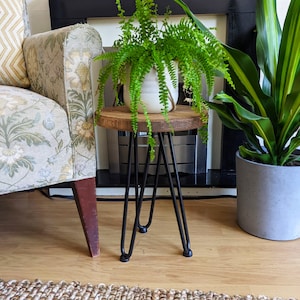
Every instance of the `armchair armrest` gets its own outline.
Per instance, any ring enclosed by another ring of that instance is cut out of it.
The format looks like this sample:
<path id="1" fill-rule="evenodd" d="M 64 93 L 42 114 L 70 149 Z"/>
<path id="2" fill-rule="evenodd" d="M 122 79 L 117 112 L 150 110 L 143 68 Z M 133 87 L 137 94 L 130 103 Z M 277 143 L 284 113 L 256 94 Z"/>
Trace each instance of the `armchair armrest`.
<path id="1" fill-rule="evenodd" d="M 23 47 L 27 71 L 31 86 L 31 90 L 56 101 L 63 107 L 67 114 L 69 123 L 69 127 L 72 143 L 75 172 L 74 180 L 81 177 L 83 173 L 90 174 L 95 177 L 96 168 L 95 155 L 95 141 L 93 116 L 94 114 L 92 68 L 91 68 L 94 57 L 102 52 L 102 45 L 100 35 L 92 26 L 85 24 L 78 24 L 47 32 L 33 35 L 25 39 Z"/>
<path id="2" fill-rule="evenodd" d="M 24 55 L 25 57 L 26 67 L 32 90 L 56 101 L 67 110 L 69 99 L 75 96 L 75 94 L 81 95 L 84 99 L 91 97 L 90 93 L 92 89 L 91 70 L 91 64 L 94 57 L 102 52 L 102 42 L 99 34 L 92 26 L 85 24 L 78 24 L 42 33 L 33 35 L 25 39 L 23 46 Z"/>

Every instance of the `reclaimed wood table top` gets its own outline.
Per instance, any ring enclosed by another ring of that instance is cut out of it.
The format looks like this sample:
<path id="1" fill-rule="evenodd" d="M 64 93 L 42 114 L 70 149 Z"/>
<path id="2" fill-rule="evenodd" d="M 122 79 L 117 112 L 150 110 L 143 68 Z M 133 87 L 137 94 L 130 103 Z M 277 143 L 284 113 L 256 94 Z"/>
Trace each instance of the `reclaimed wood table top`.
<path id="1" fill-rule="evenodd" d="M 177 105 L 175 111 L 169 112 L 169 117 L 170 123 L 166 122 L 163 115 L 159 113 L 155 114 L 149 114 L 150 119 L 152 124 L 152 128 L 153 132 L 160 132 L 183 131 L 195 129 L 202 127 L 203 123 L 201 121 L 200 117 L 197 113 L 193 111 L 191 107 L 186 105 Z M 115 106 L 111 107 L 106 107 L 102 109 L 100 117 L 97 123 L 97 125 L 105 128 L 118 130 L 121 131 L 133 131 L 132 129 L 131 114 L 129 109 L 125 106 Z M 144 114 L 138 114 L 138 132 L 148 132 Z"/>

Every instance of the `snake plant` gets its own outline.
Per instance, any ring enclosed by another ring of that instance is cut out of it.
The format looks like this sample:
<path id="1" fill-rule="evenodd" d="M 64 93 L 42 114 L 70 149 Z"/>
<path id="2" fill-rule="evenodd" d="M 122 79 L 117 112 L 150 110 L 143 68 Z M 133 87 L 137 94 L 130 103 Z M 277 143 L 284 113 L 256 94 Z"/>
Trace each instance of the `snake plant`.
<path id="1" fill-rule="evenodd" d="M 276 4 L 276 0 L 256 0 L 256 27 L 257 33 L 256 44 L 257 66 L 247 54 L 223 44 L 228 57 L 228 63 L 237 98 L 222 92 L 215 96 L 215 101 L 208 103 L 209 107 L 217 112 L 224 125 L 232 129 L 242 130 L 246 137 L 247 142 L 239 147 L 239 153 L 244 158 L 262 163 L 274 165 L 286 165 L 299 164 L 300 158 L 298 150 L 300 146 L 300 13 L 300 0 L 291 0 L 284 24 L 282 29 L 278 19 Z M 173 0 L 182 7 L 185 12 L 201 31 L 207 32 L 208 30 L 182 0 Z"/>

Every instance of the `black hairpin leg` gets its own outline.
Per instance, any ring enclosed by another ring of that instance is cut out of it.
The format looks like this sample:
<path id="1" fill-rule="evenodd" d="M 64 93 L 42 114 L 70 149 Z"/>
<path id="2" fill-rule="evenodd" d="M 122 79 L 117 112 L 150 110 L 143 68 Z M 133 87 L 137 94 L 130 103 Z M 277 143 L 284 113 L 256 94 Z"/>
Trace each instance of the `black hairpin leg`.
<path id="1" fill-rule="evenodd" d="M 144 193 L 146 185 L 149 166 L 150 156 L 150 147 L 149 147 L 146 160 L 143 179 L 141 187 L 139 192 L 139 183 L 138 160 L 138 146 L 137 137 L 130 133 L 129 145 L 128 150 L 127 182 L 125 192 L 123 215 L 122 231 L 121 238 L 121 253 L 120 260 L 123 262 L 128 262 L 132 254 L 134 246 L 136 235 L 137 228 L 142 233 L 146 233 L 148 228 L 151 224 L 154 207 L 155 198 L 152 199 L 148 223 L 144 226 L 140 225 L 140 214 L 142 206 Z M 125 251 L 125 245 L 127 222 L 128 206 L 129 194 L 131 179 L 132 147 L 132 143 L 134 146 L 134 175 L 135 197 L 135 208 L 136 210 L 134 223 L 128 252 Z"/>
<path id="2" fill-rule="evenodd" d="M 125 247 L 125 243 L 127 223 L 128 204 L 129 198 L 129 194 L 131 179 L 132 152 L 132 144 L 134 144 L 134 160 L 135 158 L 134 166 L 135 170 L 134 171 L 134 175 L 135 197 L 137 201 L 138 194 L 138 181 L 137 158 L 137 139 L 131 131 L 129 138 L 128 154 L 127 177 L 127 182 L 125 190 L 125 195 L 123 213 L 122 231 L 121 236 L 121 252 L 120 261 L 125 262 L 129 261 L 131 255 L 133 250 L 136 233 L 136 229 L 138 224 L 138 220 L 136 217 L 135 219 L 133 227 L 129 250 L 130 251 L 126 252 Z M 138 203 L 136 202 L 136 216 L 138 211 Z"/>
<path id="3" fill-rule="evenodd" d="M 145 225 L 141 225 L 139 221 L 139 231 L 142 233 L 146 233 L 152 222 L 153 217 L 153 213 L 155 204 L 157 188 L 158 184 L 159 174 L 159 168 L 161 159 L 161 155 L 162 151 L 161 148 L 164 146 L 160 144 L 159 147 L 155 172 L 154 183 L 152 194 L 151 203 L 149 214 L 148 221 Z M 148 171 L 148 167 L 150 158 L 150 146 L 148 149 L 147 155 L 147 159 L 144 172 L 144 179 L 141 188 L 141 195 L 143 195 L 146 184 Z"/>
<path id="4" fill-rule="evenodd" d="M 171 133 L 167 133 L 168 139 L 169 141 L 170 151 L 172 159 L 172 163 L 174 170 L 178 195 L 179 208 L 178 206 L 177 199 L 174 189 L 174 186 L 171 173 L 169 168 L 167 156 L 165 151 L 165 147 L 161 148 L 164 164 L 168 177 L 169 185 L 175 213 L 177 221 L 181 239 L 183 248 L 183 256 L 187 257 L 191 257 L 193 254 L 190 248 L 190 241 L 184 206 L 179 177 L 176 161 L 174 148 L 173 146 Z M 164 133 L 158 133 L 160 145 L 164 144 Z"/>
<path id="5" fill-rule="evenodd" d="M 192 251 L 190 248 L 190 243 L 184 207 L 176 161 L 175 154 L 172 141 L 172 137 L 170 133 L 168 133 L 168 137 L 173 166 L 176 180 L 176 184 L 178 192 L 178 198 L 179 206 L 178 208 L 177 198 L 174 190 L 174 186 L 171 173 L 169 167 L 164 144 L 164 133 L 158 133 L 159 141 L 159 147 L 154 184 L 148 221 L 145 226 L 140 224 L 140 214 L 143 201 L 144 191 L 146 186 L 150 156 L 150 147 L 148 150 L 142 182 L 139 193 L 138 166 L 138 152 L 137 137 L 130 133 L 130 137 L 128 150 L 127 183 L 125 191 L 125 195 L 122 226 L 121 243 L 121 252 L 120 261 L 125 262 L 129 261 L 133 251 L 137 228 L 142 233 L 146 233 L 152 222 L 159 176 L 159 169 L 161 157 L 163 157 L 164 164 L 168 177 L 170 189 L 179 230 L 184 251 L 183 250 L 183 255 L 187 257 L 192 256 Z M 129 248 L 127 253 L 125 249 L 125 244 L 127 220 L 129 193 L 131 178 L 132 150 L 132 143 L 134 146 L 134 175 L 135 197 L 136 211 Z"/>

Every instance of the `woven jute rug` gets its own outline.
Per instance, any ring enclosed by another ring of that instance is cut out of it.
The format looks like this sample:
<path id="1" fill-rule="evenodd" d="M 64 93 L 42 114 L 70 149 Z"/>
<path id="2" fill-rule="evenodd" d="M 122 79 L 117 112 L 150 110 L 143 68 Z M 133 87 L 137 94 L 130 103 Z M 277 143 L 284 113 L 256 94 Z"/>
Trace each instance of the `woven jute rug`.
<path id="1" fill-rule="evenodd" d="M 253 296 L 249 295 L 245 296 L 231 296 L 224 294 L 220 294 L 212 292 L 205 292 L 198 290 L 154 289 L 135 287 L 121 286 L 101 284 L 96 285 L 88 284 L 82 284 L 79 282 L 74 281 L 69 283 L 64 281 L 56 282 L 49 281 L 45 282 L 38 280 L 33 281 L 25 280 L 19 281 L 15 280 L 5 281 L 0 279 L 0 300 L 9 299 L 14 300 L 18 299 L 45 300 L 71 299 L 82 300 L 88 299 L 115 300 L 201 300 L 280 300 L 283 298 L 269 298 L 265 296 Z M 295 298 L 291 298 L 287 300 L 298 300 Z"/>

